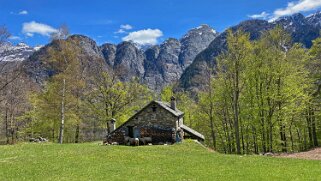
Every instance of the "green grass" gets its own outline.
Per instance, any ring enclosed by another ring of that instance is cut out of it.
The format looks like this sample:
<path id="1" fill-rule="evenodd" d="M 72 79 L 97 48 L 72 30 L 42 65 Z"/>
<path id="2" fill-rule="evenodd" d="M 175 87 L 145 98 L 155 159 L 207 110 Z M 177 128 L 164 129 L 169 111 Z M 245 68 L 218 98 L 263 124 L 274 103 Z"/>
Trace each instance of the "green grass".
<path id="1" fill-rule="evenodd" d="M 91 180 L 199 180 L 288 180 L 321 180 L 321 161 L 303 160 L 257 156 L 250 156 L 228 155 L 210 152 L 199 145 L 191 141 L 184 142 L 186 143 L 168 146 L 143 146 L 139 147 L 117 146 L 100 146 L 96 143 L 72 144 L 20 144 L 12 146 L 0 146 L 0 180 Z"/>

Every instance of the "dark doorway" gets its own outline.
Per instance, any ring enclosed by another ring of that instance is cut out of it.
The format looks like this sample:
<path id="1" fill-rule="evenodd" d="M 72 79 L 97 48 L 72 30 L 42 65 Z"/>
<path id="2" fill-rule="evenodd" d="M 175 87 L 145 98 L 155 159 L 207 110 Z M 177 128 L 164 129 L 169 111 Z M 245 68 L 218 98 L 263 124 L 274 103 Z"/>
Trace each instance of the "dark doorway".
<path id="1" fill-rule="evenodd" d="M 133 126 L 127 126 L 128 128 L 128 136 L 132 138 L 134 137 L 134 133 Z"/>

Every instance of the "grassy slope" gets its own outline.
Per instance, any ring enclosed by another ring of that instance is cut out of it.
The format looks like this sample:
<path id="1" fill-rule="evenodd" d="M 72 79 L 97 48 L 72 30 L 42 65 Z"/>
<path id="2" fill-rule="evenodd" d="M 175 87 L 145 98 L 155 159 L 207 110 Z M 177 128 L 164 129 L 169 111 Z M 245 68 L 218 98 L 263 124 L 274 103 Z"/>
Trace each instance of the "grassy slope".
<path id="1" fill-rule="evenodd" d="M 75 144 L 66 144 L 62 145 L 54 144 L 21 144 L 13 146 L 0 146 L 0 180 L 110 180 L 321 180 L 321 161 L 300 160 L 283 158 L 274 158 L 258 156 L 249 156 L 227 155 L 209 152 L 194 142 L 188 141 L 182 144 L 170 146 L 146 146 L 138 147 L 116 146 L 98 146 L 97 143 Z"/>

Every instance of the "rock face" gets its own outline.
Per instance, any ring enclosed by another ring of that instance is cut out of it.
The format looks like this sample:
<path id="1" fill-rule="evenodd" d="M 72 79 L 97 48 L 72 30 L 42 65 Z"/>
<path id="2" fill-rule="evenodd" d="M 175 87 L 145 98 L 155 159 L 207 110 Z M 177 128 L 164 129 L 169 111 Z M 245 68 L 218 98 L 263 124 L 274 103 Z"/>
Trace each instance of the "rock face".
<path id="1" fill-rule="evenodd" d="M 84 66 L 90 66 L 102 60 L 106 69 L 113 70 L 117 73 L 122 81 L 128 81 L 135 77 L 137 77 L 151 89 L 154 90 L 159 91 L 166 85 L 174 83 L 178 80 L 183 72 L 192 62 L 197 54 L 207 47 L 214 39 L 219 34 L 207 25 L 203 25 L 199 27 L 191 30 L 183 37 L 179 40 L 172 38 L 168 39 L 160 45 L 149 47 L 139 48 L 134 42 L 123 42 L 117 45 L 111 44 L 109 43 L 98 46 L 94 40 L 82 35 L 72 35 L 65 41 L 72 41 L 77 43 L 76 46 L 81 48 L 81 52 L 79 56 Z M 26 72 L 38 82 L 44 81 L 47 77 L 52 75 L 55 72 L 46 66 L 43 57 L 45 57 L 49 48 L 58 46 L 59 42 L 54 41 L 39 50 L 39 52 L 34 53 L 26 62 Z"/>
<path id="2" fill-rule="evenodd" d="M 321 25 L 321 12 L 319 11 L 315 13 L 306 17 L 306 19 L 308 22 L 310 24 L 316 27 L 320 27 Z"/>
<path id="3" fill-rule="evenodd" d="M 320 28 L 320 23 L 321 17 L 318 13 L 310 17 L 305 17 L 301 14 L 295 14 L 291 16 L 281 18 L 272 24 L 275 25 L 280 25 L 285 28 L 284 29 L 290 33 L 294 42 L 298 42 L 303 44 L 304 45 L 308 48 L 312 46 L 312 40 L 319 36 Z"/>
<path id="4" fill-rule="evenodd" d="M 203 50 L 208 47 L 208 46 L 218 35 L 218 33 L 208 25 L 203 25 L 191 30 L 180 40 L 181 44 L 181 50 L 182 50 L 179 56 L 179 61 L 184 67 L 185 68 L 189 66 L 193 61 L 198 53 L 199 53 Z"/>
<path id="5" fill-rule="evenodd" d="M 109 67 L 113 67 L 114 65 L 114 63 L 116 55 L 116 49 L 117 49 L 116 45 L 111 44 L 109 43 L 105 43 L 107 44 L 103 44 L 100 48 L 101 51 L 107 64 Z"/>
<path id="6" fill-rule="evenodd" d="M 110 71 L 116 71 L 122 81 L 129 81 L 134 77 L 138 77 L 140 81 L 148 86 L 149 88 L 158 92 L 166 85 L 178 83 L 178 88 L 188 90 L 197 90 L 202 89 L 204 74 L 211 67 L 215 66 L 216 62 L 215 57 L 226 49 L 226 41 L 227 33 L 226 31 L 220 34 L 207 25 L 202 25 L 187 32 L 182 38 L 178 39 L 170 38 L 159 45 L 148 47 L 138 47 L 134 42 L 123 42 L 117 45 L 108 43 L 98 46 L 94 40 L 82 35 L 74 35 L 69 37 L 66 41 L 77 40 L 77 46 L 81 48 L 81 52 L 79 56 L 85 68 L 91 67 L 97 64 Z M 250 20 L 242 22 L 235 26 L 231 27 L 232 31 L 241 30 L 250 33 L 251 40 L 255 40 L 259 38 L 263 32 L 271 29 L 277 26 L 281 26 L 290 33 L 294 42 L 301 43 L 308 48 L 312 45 L 312 40 L 316 38 L 320 35 L 321 23 L 321 13 L 319 12 L 306 17 L 301 14 L 295 14 L 288 17 L 284 17 L 272 22 L 261 20 Z M 25 68 L 27 73 L 38 82 L 42 82 L 48 77 L 54 74 L 54 70 L 50 69 L 46 64 L 45 56 L 49 47 L 54 47 L 58 45 L 57 42 L 53 42 L 37 51 L 23 44 L 19 45 L 11 50 L 12 54 L 0 55 L 8 61 L 13 60 L 20 61 L 30 57 L 25 61 Z"/>
<path id="7" fill-rule="evenodd" d="M 113 69 L 119 72 L 119 73 L 121 80 L 125 81 L 129 81 L 131 79 L 135 77 L 137 77 L 141 78 L 144 74 L 145 71 L 143 66 L 144 62 L 144 54 L 141 50 L 136 47 L 134 43 L 130 42 L 122 42 L 121 44 L 117 45 L 115 58 L 114 61 Z"/>
<path id="8" fill-rule="evenodd" d="M 145 84 L 150 88 L 157 91 L 161 90 L 164 86 L 175 83 L 181 76 L 184 71 L 193 61 L 198 53 L 205 49 L 218 35 L 216 31 L 207 25 L 202 25 L 198 27 L 191 30 L 179 40 L 172 38 L 167 40 L 159 46 L 155 46 L 146 50 L 145 53 L 145 69 L 146 71 L 143 79 Z"/>
<path id="9" fill-rule="evenodd" d="M 278 25 L 282 26 L 291 36 L 294 42 L 301 43 L 308 48 L 312 46 L 312 40 L 320 36 L 321 22 L 321 12 L 316 12 L 318 13 L 305 17 L 301 14 L 295 14 L 291 16 L 281 18 L 275 21 L 270 23 L 266 21 L 262 20 L 250 20 L 242 22 L 239 25 L 231 27 L 232 31 L 235 31 L 239 29 L 244 31 L 250 33 L 251 40 L 255 40 L 259 38 L 263 32 L 271 29 Z M 203 82 L 201 77 L 204 77 L 204 71 L 210 67 L 215 66 L 216 62 L 215 57 L 221 53 L 222 51 L 226 50 L 226 40 L 227 32 L 225 31 L 216 38 L 211 43 L 207 48 L 197 55 L 193 62 L 184 72 L 181 77 L 179 81 L 179 88 L 184 89 L 198 91 L 196 90 L 202 89 Z"/>

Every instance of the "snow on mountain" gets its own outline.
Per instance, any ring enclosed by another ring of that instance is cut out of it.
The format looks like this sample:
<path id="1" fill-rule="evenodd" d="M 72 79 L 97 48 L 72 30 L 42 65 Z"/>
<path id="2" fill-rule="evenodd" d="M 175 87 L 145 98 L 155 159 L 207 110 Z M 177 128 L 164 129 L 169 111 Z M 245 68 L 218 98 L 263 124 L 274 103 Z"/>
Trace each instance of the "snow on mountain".
<path id="1" fill-rule="evenodd" d="M 1 46 L 0 47 L 0 61 L 21 61 L 25 60 L 36 51 L 38 51 L 42 46 L 31 47 L 24 43 L 18 43 L 17 45 L 13 45 L 9 43 L 7 43 Z"/>

